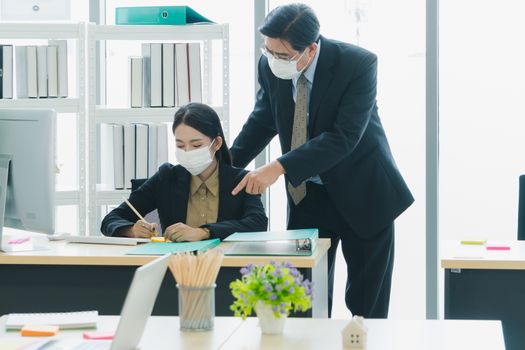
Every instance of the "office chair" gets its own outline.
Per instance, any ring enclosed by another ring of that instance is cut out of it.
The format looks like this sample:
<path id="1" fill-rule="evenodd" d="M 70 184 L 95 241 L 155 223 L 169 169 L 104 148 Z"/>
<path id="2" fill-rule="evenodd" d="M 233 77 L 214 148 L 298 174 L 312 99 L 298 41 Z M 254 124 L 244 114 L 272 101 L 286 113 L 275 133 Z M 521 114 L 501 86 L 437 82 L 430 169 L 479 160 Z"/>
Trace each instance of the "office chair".
<path id="1" fill-rule="evenodd" d="M 518 240 L 525 240 L 525 175 L 521 175 L 519 178 L 519 195 L 518 216 Z"/>
<path id="2" fill-rule="evenodd" d="M 152 223 L 156 223 L 157 225 L 157 229 L 158 231 L 162 230 L 160 223 L 160 221 L 157 210 L 155 210 L 151 212 L 145 215 L 144 214 L 144 218 L 147 222 Z M 131 190 L 132 192 L 138 189 L 143 184 L 149 179 L 146 178 L 142 178 L 144 179 L 131 179 L 131 183 L 132 187 Z"/>

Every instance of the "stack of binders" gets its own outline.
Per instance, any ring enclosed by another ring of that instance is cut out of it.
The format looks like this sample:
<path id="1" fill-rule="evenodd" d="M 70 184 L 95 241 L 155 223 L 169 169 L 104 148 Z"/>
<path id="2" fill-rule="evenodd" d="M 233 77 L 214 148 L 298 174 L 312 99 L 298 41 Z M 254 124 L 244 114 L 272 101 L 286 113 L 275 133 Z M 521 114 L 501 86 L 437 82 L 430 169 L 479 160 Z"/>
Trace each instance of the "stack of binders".
<path id="1" fill-rule="evenodd" d="M 143 43 L 142 48 L 142 57 L 130 57 L 130 104 L 131 108 L 150 107 L 170 107 L 181 106 L 191 102 L 202 102 L 202 88 L 200 43 Z"/>

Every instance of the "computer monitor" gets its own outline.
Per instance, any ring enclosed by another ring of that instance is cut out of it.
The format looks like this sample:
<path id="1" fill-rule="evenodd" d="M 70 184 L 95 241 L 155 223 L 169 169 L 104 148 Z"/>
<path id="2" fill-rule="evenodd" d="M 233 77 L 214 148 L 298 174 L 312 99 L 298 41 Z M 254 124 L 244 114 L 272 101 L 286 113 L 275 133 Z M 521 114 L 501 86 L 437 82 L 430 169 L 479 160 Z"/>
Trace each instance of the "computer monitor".
<path id="1" fill-rule="evenodd" d="M 0 108 L 0 239 L 1 245 L 0 250 L 8 250 L 2 236 L 3 226 L 49 234 L 54 233 L 55 221 L 55 126 L 56 112 L 52 109 L 16 109 Z"/>

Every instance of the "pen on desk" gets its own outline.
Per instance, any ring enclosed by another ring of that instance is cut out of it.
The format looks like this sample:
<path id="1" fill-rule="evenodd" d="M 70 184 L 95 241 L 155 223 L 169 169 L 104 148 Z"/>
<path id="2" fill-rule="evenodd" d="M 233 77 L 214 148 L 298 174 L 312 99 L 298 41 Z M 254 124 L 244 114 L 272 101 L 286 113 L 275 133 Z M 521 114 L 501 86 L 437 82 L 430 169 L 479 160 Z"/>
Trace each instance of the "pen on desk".
<path id="1" fill-rule="evenodd" d="M 125 202 L 134 213 L 138 216 L 140 220 L 147 223 L 147 222 L 144 218 L 134 207 L 123 195 L 122 197 Z M 158 232 L 155 230 L 153 231 L 154 235 L 158 235 Z"/>

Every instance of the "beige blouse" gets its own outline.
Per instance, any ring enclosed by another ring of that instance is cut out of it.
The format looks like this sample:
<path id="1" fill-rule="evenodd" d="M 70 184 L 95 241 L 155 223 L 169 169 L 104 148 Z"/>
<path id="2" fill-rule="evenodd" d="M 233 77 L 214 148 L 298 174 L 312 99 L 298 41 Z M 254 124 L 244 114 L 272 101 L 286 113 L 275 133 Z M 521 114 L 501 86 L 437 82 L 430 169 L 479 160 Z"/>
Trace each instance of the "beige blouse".
<path id="1" fill-rule="evenodd" d="M 191 181 L 189 199 L 187 209 L 186 225 L 196 228 L 206 224 L 217 222 L 219 203 L 219 179 L 218 175 L 219 171 L 217 166 L 215 170 L 204 183 L 198 176 L 192 176 Z"/>

